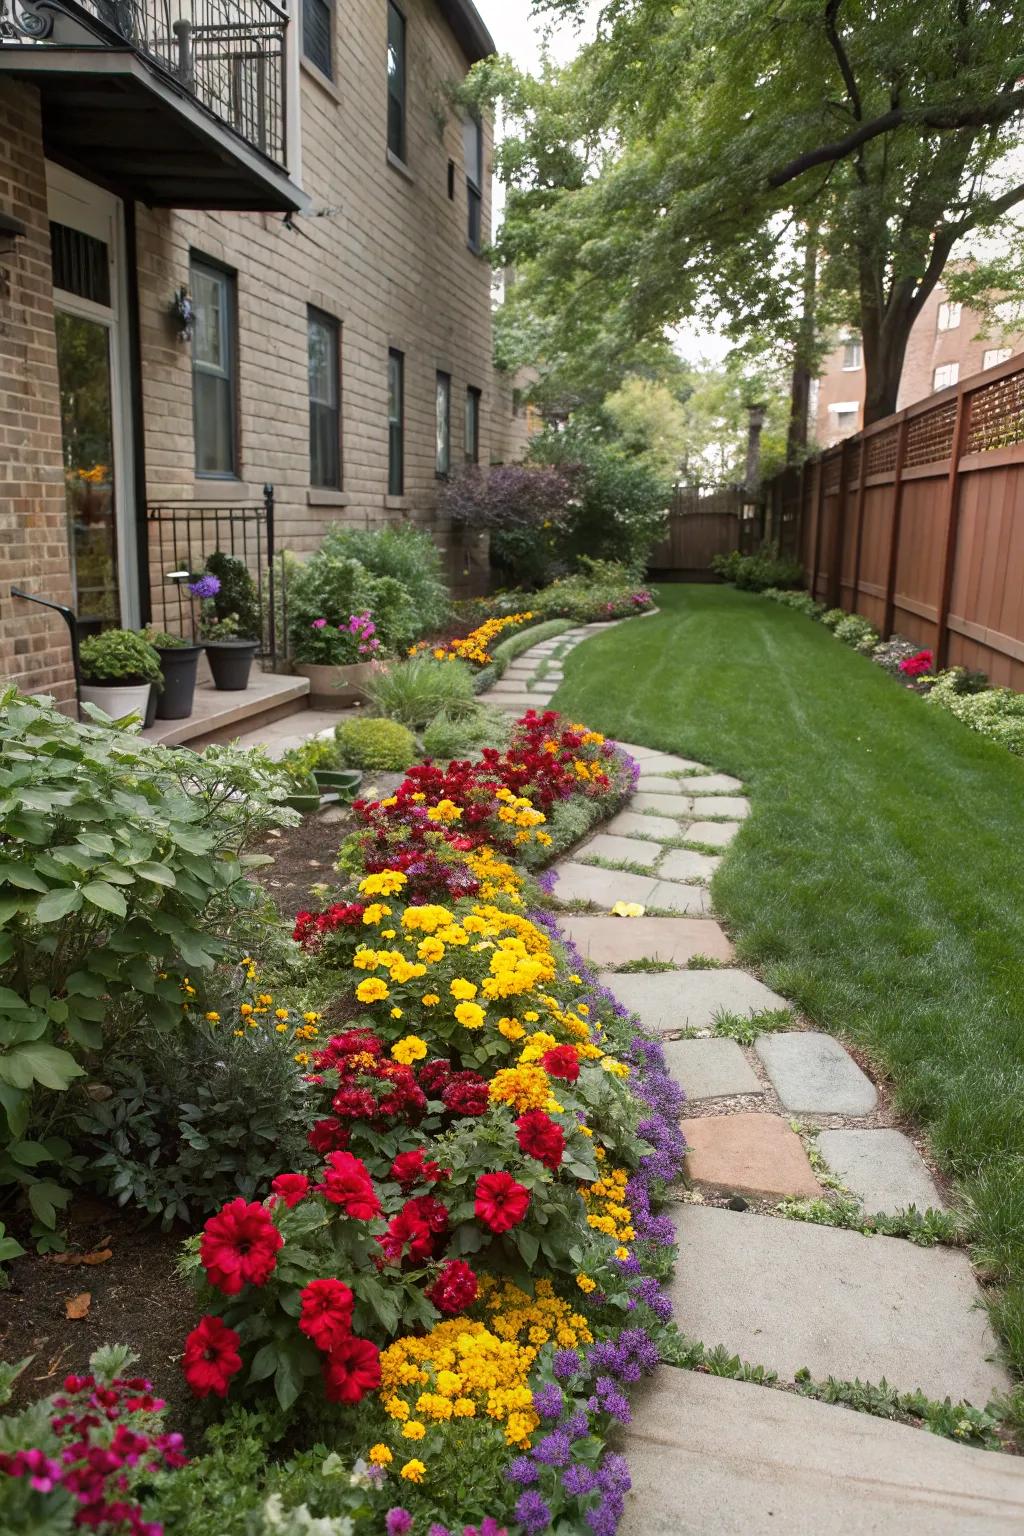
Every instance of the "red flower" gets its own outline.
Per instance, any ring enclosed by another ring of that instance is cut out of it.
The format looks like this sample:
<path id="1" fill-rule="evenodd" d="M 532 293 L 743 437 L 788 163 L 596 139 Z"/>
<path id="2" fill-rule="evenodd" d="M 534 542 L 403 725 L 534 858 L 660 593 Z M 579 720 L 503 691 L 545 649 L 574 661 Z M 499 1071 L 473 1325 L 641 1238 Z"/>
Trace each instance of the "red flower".
<path id="1" fill-rule="evenodd" d="M 228 1296 L 238 1294 L 245 1284 L 264 1285 L 276 1266 L 276 1255 L 284 1241 L 264 1206 L 238 1198 L 228 1204 L 205 1224 L 200 1247 L 200 1257 L 210 1282 Z"/>
<path id="2" fill-rule="evenodd" d="M 311 1184 L 310 1180 L 306 1175 L 298 1173 L 283 1173 L 274 1178 L 271 1186 L 274 1193 L 284 1200 L 286 1207 L 290 1209 L 297 1205 L 308 1195 Z"/>
<path id="3" fill-rule="evenodd" d="M 349 1131 L 337 1117 L 329 1117 L 316 1122 L 307 1137 L 309 1145 L 319 1156 L 324 1157 L 330 1152 L 346 1150 L 349 1139 Z"/>
<path id="4" fill-rule="evenodd" d="M 551 1076 L 575 1083 L 579 1076 L 579 1058 L 576 1049 L 571 1045 L 562 1045 L 553 1048 L 545 1053 L 541 1063 L 543 1067 Z"/>
<path id="5" fill-rule="evenodd" d="M 934 656 L 932 651 L 925 649 L 899 662 L 899 670 L 904 676 L 917 677 L 930 673 L 934 666 Z"/>
<path id="6" fill-rule="evenodd" d="M 230 1380 L 241 1368 L 241 1358 L 238 1349 L 240 1337 L 236 1331 L 227 1327 L 219 1318 L 207 1314 L 187 1337 L 184 1349 L 183 1370 L 188 1385 L 195 1396 L 205 1398 L 211 1394 L 226 1397 Z"/>
<path id="7" fill-rule="evenodd" d="M 464 1116 L 481 1115 L 487 1110 L 489 1102 L 489 1090 L 487 1081 L 478 1074 L 470 1070 L 454 1074 L 440 1096 L 444 1105 L 453 1113 Z"/>
<path id="8" fill-rule="evenodd" d="M 301 1291 L 301 1311 L 298 1328 L 322 1351 L 330 1353 L 338 1348 L 351 1334 L 352 1316 L 354 1297 L 350 1288 L 338 1279 L 327 1278 L 312 1281 Z"/>
<path id="9" fill-rule="evenodd" d="M 329 1201 L 342 1207 L 349 1216 L 359 1220 L 371 1220 L 379 1214 L 380 1203 L 365 1165 L 360 1159 L 345 1151 L 329 1153 L 326 1161 L 328 1166 L 322 1183 L 316 1186 L 316 1191 L 324 1195 Z"/>
<path id="10" fill-rule="evenodd" d="M 451 1080 L 453 1075 L 450 1063 L 443 1059 L 435 1059 L 425 1063 L 420 1069 L 418 1079 L 421 1089 L 431 1098 L 439 1098 Z"/>
<path id="11" fill-rule="evenodd" d="M 516 1121 L 517 1138 L 520 1149 L 526 1154 L 536 1159 L 554 1172 L 560 1165 L 564 1154 L 565 1138 L 562 1128 L 541 1110 L 530 1110 L 523 1113 Z"/>
<path id="12" fill-rule="evenodd" d="M 475 1212 L 478 1219 L 492 1232 L 503 1233 L 520 1223 L 525 1216 L 530 1203 L 530 1193 L 505 1171 L 483 1175 L 476 1181 Z"/>
<path id="13" fill-rule="evenodd" d="M 456 1259 L 445 1263 L 432 1286 L 425 1293 L 439 1311 L 447 1315 L 454 1315 L 464 1311 L 475 1301 L 478 1291 L 477 1276 L 466 1262 Z"/>
<path id="14" fill-rule="evenodd" d="M 329 1402 L 354 1404 L 381 1385 L 381 1373 L 378 1348 L 371 1341 L 351 1336 L 330 1353 L 324 1365 L 325 1394 Z"/>
<path id="15" fill-rule="evenodd" d="M 332 1037 L 323 1048 L 314 1053 L 314 1064 L 318 1071 L 334 1068 L 344 1069 L 350 1066 L 350 1058 L 359 1055 L 381 1056 L 384 1050 L 383 1043 L 371 1030 L 353 1029 Z"/>
<path id="16" fill-rule="evenodd" d="M 398 1266 L 407 1257 L 415 1262 L 424 1262 L 433 1256 L 435 1238 L 429 1226 L 412 1208 L 409 1201 L 390 1221 L 386 1232 L 377 1238 L 387 1263 Z"/>
<path id="17" fill-rule="evenodd" d="M 438 1163 L 426 1160 L 422 1146 L 412 1150 L 398 1154 L 394 1160 L 391 1169 L 391 1176 L 407 1191 L 419 1183 L 436 1183 L 442 1176 L 442 1171 Z"/>

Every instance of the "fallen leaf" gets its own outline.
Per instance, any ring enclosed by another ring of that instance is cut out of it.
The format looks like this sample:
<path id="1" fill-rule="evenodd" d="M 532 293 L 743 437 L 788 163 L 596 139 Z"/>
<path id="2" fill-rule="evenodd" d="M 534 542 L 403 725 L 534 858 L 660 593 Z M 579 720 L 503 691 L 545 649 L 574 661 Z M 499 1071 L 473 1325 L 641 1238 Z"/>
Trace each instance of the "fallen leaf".
<path id="1" fill-rule="evenodd" d="M 103 1248 L 92 1252 L 83 1256 L 82 1263 L 89 1266 L 95 1266 L 103 1264 L 110 1260 L 113 1256 L 111 1248 Z"/>
<path id="2" fill-rule="evenodd" d="M 81 1320 L 88 1315 L 91 1305 L 92 1297 L 90 1292 L 85 1291 L 67 1300 L 65 1304 L 66 1315 L 69 1320 Z"/>

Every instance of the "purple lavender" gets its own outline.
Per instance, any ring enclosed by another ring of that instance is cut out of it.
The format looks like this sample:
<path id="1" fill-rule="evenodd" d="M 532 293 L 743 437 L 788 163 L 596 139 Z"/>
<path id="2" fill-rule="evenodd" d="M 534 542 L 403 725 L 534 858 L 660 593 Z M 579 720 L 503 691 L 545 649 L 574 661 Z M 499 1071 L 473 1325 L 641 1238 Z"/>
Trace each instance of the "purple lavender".
<path id="1" fill-rule="evenodd" d="M 515 1457 L 506 1467 L 504 1474 L 509 1481 L 526 1486 L 537 1482 L 540 1474 L 534 1462 L 526 1455 Z"/>
<path id="2" fill-rule="evenodd" d="M 536 1389 L 533 1394 L 533 1408 L 545 1419 L 556 1419 L 561 1414 L 564 1404 L 564 1398 L 561 1389 L 553 1383 L 547 1383 Z"/>
<path id="3" fill-rule="evenodd" d="M 582 1370 L 582 1358 L 575 1349 L 559 1349 L 554 1352 L 552 1366 L 554 1374 L 562 1381 L 568 1381 Z"/>
<path id="4" fill-rule="evenodd" d="M 205 574 L 189 584 L 188 589 L 192 596 L 201 600 L 213 599 L 221 590 L 220 580 L 212 574 Z"/>
<path id="5" fill-rule="evenodd" d="M 528 1536 L 538 1536 L 550 1525 L 552 1517 L 550 1508 L 538 1492 L 531 1489 L 520 1496 L 515 1507 L 516 1518 L 522 1525 Z"/>
<path id="6" fill-rule="evenodd" d="M 564 1429 L 557 1429 L 540 1440 L 533 1448 L 532 1455 L 537 1462 L 556 1467 L 565 1467 L 572 1458 L 571 1440 Z"/>

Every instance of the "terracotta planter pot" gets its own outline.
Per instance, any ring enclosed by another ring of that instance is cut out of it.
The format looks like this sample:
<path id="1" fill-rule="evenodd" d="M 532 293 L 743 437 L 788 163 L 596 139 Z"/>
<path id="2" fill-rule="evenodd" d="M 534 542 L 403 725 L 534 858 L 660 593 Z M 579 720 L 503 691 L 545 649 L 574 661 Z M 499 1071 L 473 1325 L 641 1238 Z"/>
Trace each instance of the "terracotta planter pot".
<path id="1" fill-rule="evenodd" d="M 365 685 L 379 667 L 380 663 L 366 662 L 340 666 L 305 663 L 294 663 L 294 673 L 310 680 L 309 704 L 312 708 L 324 710 L 345 710 L 363 701 Z"/>
<path id="2" fill-rule="evenodd" d="M 141 722 L 145 720 L 153 685 L 148 683 L 105 685 L 82 683 L 80 690 L 81 703 L 93 703 L 114 720 L 120 719 L 130 714 L 136 714 Z"/>

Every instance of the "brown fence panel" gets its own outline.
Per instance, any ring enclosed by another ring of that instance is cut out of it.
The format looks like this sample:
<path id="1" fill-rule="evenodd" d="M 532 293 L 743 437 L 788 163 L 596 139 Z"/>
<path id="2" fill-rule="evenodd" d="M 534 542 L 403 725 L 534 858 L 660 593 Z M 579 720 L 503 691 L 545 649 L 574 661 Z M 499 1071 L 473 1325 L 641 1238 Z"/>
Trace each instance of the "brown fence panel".
<path id="1" fill-rule="evenodd" d="M 742 493 L 732 488 L 706 490 L 699 487 L 676 487 L 669 515 L 665 537 L 651 554 L 649 564 L 652 571 L 686 576 L 692 579 L 711 578 L 711 562 L 715 556 L 741 549 L 756 548 L 760 538 L 760 518 L 744 522 Z M 755 536 L 752 529 L 755 522 L 757 531 Z"/>

